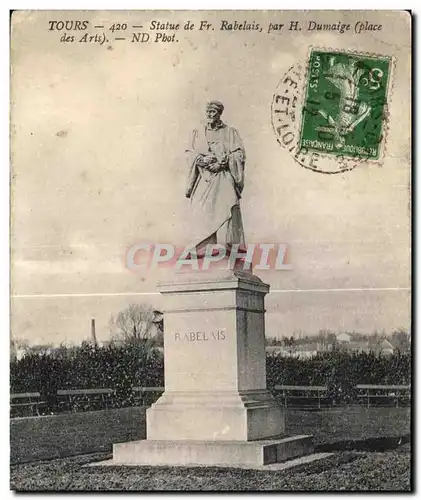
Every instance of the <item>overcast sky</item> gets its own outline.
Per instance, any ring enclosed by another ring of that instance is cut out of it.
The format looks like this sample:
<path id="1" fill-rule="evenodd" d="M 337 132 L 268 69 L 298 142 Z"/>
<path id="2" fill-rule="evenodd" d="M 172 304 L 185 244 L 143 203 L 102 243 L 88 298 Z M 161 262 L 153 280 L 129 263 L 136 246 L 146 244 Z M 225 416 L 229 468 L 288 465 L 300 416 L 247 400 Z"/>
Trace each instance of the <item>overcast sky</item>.
<path id="1" fill-rule="evenodd" d="M 133 274 L 124 266 L 127 247 L 144 241 L 182 244 L 188 242 L 187 203 L 184 194 L 186 171 L 184 152 L 190 132 L 201 121 L 206 100 L 219 99 L 227 106 L 223 119 L 239 130 L 247 152 L 246 179 L 242 207 L 247 242 L 287 243 L 293 270 L 262 272 L 258 275 L 272 287 L 267 300 L 267 333 L 274 336 L 298 332 L 315 333 L 320 329 L 369 331 L 409 327 L 410 245 L 409 194 L 410 170 L 410 33 L 406 14 L 382 15 L 383 31 L 364 35 L 321 33 L 272 34 L 216 32 L 208 36 L 196 32 L 179 34 L 179 44 L 135 44 L 119 40 L 103 46 L 59 43 L 61 33 L 48 31 L 48 20 L 67 17 L 41 11 L 14 15 L 12 50 L 12 336 L 35 342 L 79 341 L 89 336 L 91 318 L 96 318 L 99 339 L 108 338 L 108 318 L 132 302 L 148 301 L 156 307 L 163 307 L 155 286 L 160 273 Z M 283 74 L 297 61 L 305 65 L 310 45 L 391 55 L 395 58 L 393 88 L 389 98 L 389 116 L 385 157 L 381 167 L 364 164 L 345 174 L 325 175 L 302 168 L 277 142 L 271 126 L 271 99 Z M 220 14 L 204 13 L 142 14 L 85 12 L 66 14 L 69 19 L 89 19 L 92 25 L 119 22 L 146 24 L 153 19 L 199 22 L 203 17 L 219 27 L 219 19 L 258 20 L 263 26 L 275 18 L 304 20 L 303 13 L 266 13 Z M 323 13 L 324 22 L 337 22 L 339 13 Z M 355 23 L 362 15 L 347 13 L 347 21 Z M 320 19 L 313 13 L 304 19 Z M 367 12 L 366 17 L 381 15 Z"/>

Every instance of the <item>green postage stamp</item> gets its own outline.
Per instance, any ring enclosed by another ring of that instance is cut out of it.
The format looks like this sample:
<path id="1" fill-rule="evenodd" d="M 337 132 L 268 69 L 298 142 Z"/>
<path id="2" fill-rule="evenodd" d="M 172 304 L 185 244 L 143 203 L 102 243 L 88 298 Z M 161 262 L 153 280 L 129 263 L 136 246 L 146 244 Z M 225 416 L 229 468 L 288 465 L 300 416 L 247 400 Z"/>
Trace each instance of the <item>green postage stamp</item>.
<path id="1" fill-rule="evenodd" d="M 379 159 L 385 132 L 385 120 L 387 105 L 387 94 L 390 78 L 392 58 L 384 56 L 377 56 L 312 49 L 309 60 L 299 144 L 299 149 L 347 157 L 375 160 Z"/>

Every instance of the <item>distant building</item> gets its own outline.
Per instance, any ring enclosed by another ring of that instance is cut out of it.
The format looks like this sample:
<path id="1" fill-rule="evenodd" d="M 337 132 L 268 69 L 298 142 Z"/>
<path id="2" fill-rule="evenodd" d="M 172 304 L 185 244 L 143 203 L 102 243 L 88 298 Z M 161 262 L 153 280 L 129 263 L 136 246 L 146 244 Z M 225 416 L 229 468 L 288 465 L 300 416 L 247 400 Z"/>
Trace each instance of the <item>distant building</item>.
<path id="1" fill-rule="evenodd" d="M 284 346 L 278 345 L 274 345 L 272 346 L 266 346 L 266 352 L 270 354 L 282 354 L 285 350 L 286 349 Z"/>
<path id="2" fill-rule="evenodd" d="M 395 350 L 394 346 L 385 338 L 379 342 L 378 347 L 381 353 L 387 355 L 393 354 Z"/>
<path id="3" fill-rule="evenodd" d="M 369 337 L 356 334 L 348 333 L 344 332 L 337 335 L 336 338 L 339 348 L 351 352 L 365 352 L 367 353 L 372 352 L 376 354 L 390 355 L 395 351 L 394 346 L 384 337 L 380 338 L 376 336 Z"/>
<path id="4" fill-rule="evenodd" d="M 337 334 L 336 337 L 337 342 L 342 343 L 349 343 L 352 339 L 352 338 L 351 334 L 344 332 L 343 333 Z"/>
<path id="5" fill-rule="evenodd" d="M 310 358 L 320 353 L 327 352 L 337 349 L 344 351 L 357 353 L 360 352 L 372 352 L 376 354 L 389 355 L 394 353 L 394 346 L 386 338 L 370 337 L 344 332 L 336 335 L 336 340 L 330 341 L 314 341 L 310 340 L 303 343 L 288 345 L 271 345 L 266 347 L 266 352 L 273 355 L 280 355 L 285 357 L 306 358 Z"/>
<path id="6" fill-rule="evenodd" d="M 154 314 L 154 318 L 153 322 L 156 328 L 156 331 L 159 332 L 159 331 L 163 332 L 164 330 L 164 313 L 158 310 L 154 310 L 153 312 Z"/>
<path id="7" fill-rule="evenodd" d="M 266 352 L 273 355 L 280 355 L 285 357 L 306 358 L 310 358 L 316 355 L 321 352 L 325 352 L 331 350 L 332 346 L 322 344 L 319 342 L 307 342 L 309 343 L 295 345 L 291 346 L 281 346 L 283 345 L 267 346 L 266 348 Z"/>

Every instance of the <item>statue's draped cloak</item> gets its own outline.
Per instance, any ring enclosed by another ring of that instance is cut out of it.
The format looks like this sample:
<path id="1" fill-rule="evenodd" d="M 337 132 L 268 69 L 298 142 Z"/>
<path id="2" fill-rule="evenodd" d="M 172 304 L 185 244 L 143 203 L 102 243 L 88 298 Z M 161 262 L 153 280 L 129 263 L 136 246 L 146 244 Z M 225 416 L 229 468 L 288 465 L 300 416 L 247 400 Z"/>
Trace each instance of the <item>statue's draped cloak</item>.
<path id="1" fill-rule="evenodd" d="M 240 199 L 244 184 L 245 150 L 237 130 L 222 123 L 215 129 L 209 129 L 204 126 L 193 131 L 188 149 L 186 150 L 188 165 L 188 179 L 186 195 L 191 201 L 192 231 L 192 244 L 198 247 L 208 243 L 219 243 L 225 245 L 230 245 L 236 243 L 244 245 L 244 235 L 240 207 Z M 198 160 L 202 154 L 213 153 L 219 161 L 225 157 L 228 159 L 225 168 L 217 173 L 213 173 L 198 165 Z"/>

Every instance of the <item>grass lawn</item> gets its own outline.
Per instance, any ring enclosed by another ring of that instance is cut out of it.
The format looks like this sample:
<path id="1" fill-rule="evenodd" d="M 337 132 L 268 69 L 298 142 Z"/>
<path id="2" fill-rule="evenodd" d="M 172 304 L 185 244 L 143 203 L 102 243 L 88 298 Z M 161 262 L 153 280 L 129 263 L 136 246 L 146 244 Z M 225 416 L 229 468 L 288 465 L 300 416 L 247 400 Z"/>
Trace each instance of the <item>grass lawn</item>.
<path id="1" fill-rule="evenodd" d="M 333 451 L 334 455 L 329 458 L 283 471 L 263 471 L 220 468 L 109 467 L 81 467 L 85 464 L 109 458 L 112 442 L 144 438 L 145 428 L 143 414 L 139 408 L 31 419 L 22 419 L 12 422 L 11 427 L 11 488 L 20 491 L 79 490 L 270 490 L 314 491 L 377 490 L 410 491 L 409 409 L 380 408 L 368 409 L 355 407 L 316 412 L 288 411 L 286 418 L 287 433 L 292 434 L 312 433 L 315 437 L 316 451 Z M 33 462 L 37 459 L 51 458 L 55 459 Z"/>
<path id="2" fill-rule="evenodd" d="M 410 453 L 405 449 L 385 452 L 339 452 L 324 460 L 281 472 L 218 468 L 191 468 L 179 467 L 175 468 L 153 467 L 81 467 L 85 464 L 112 456 L 105 454 L 88 455 L 66 459 L 58 459 L 48 462 L 40 462 L 15 466 L 11 470 L 11 488 L 20 491 L 64 491 L 88 490 L 92 491 L 111 490 L 118 491 L 135 490 L 139 491 L 152 490 L 184 491 L 189 490 L 203 491 L 220 490 L 242 491 L 247 490 L 298 491 L 309 490 L 314 491 L 369 490 L 410 491 Z"/>

